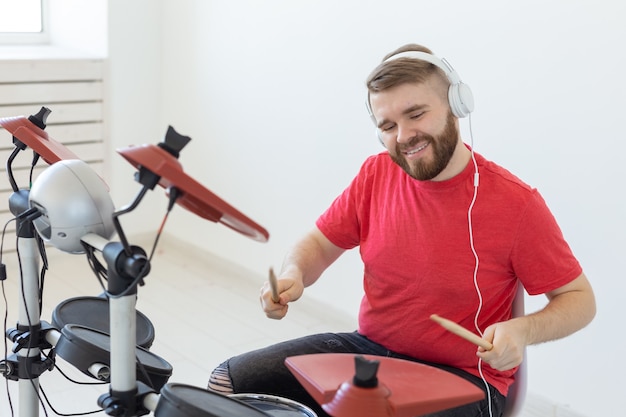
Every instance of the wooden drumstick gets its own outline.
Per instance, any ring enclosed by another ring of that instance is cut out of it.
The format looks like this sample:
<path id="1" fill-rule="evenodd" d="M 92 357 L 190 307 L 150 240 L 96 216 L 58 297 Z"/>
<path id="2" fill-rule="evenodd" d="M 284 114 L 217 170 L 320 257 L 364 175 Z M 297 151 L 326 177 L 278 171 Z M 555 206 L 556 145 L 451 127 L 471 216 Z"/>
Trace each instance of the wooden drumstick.
<path id="1" fill-rule="evenodd" d="M 483 348 L 488 351 L 492 349 L 493 345 L 489 342 L 481 338 L 467 329 L 456 323 L 452 321 L 439 316 L 436 314 L 432 314 L 430 317 L 431 319 L 439 324 L 447 330 L 469 341 L 478 346 Z"/>
<path id="2" fill-rule="evenodd" d="M 271 298 L 273 302 L 278 303 L 280 298 L 279 297 L 278 287 L 277 283 L 277 279 L 272 267 L 270 267 L 269 272 L 269 281 L 272 293 Z"/>

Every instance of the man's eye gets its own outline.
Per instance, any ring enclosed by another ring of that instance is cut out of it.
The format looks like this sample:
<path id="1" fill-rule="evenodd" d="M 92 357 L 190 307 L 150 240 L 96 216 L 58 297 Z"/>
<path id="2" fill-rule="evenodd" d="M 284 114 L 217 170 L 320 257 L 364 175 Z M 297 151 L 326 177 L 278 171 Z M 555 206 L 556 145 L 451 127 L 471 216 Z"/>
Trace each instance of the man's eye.
<path id="1" fill-rule="evenodd" d="M 410 116 L 411 119 L 418 119 L 424 114 L 422 111 L 421 113 L 417 113 Z"/>
<path id="2" fill-rule="evenodd" d="M 381 129 L 383 132 L 387 132 L 391 130 L 396 126 L 394 125 L 387 125 L 389 126 L 385 126 L 381 127 Z"/>

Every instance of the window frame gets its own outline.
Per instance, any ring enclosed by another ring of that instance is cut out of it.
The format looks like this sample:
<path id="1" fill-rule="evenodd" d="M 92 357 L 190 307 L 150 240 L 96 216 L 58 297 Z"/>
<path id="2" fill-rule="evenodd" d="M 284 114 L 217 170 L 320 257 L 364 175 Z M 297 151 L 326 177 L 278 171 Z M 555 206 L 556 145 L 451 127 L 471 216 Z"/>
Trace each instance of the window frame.
<path id="1" fill-rule="evenodd" d="M 50 19 L 49 0 L 40 0 L 41 4 L 41 18 L 42 28 L 41 32 L 31 33 L 16 33 L 0 32 L 0 46 L 40 45 L 46 45 L 50 44 L 51 37 L 50 34 Z"/>

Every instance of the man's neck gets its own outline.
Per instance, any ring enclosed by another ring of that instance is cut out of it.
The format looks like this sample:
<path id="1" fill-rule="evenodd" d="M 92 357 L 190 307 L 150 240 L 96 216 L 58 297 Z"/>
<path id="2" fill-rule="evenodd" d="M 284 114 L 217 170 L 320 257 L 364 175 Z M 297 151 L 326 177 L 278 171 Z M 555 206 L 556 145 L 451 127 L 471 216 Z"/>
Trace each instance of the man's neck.
<path id="1" fill-rule="evenodd" d="M 459 139 L 451 159 L 445 169 L 431 181 L 443 181 L 448 180 L 454 177 L 462 172 L 466 167 L 468 163 L 471 158 L 471 152 L 461 139 Z"/>

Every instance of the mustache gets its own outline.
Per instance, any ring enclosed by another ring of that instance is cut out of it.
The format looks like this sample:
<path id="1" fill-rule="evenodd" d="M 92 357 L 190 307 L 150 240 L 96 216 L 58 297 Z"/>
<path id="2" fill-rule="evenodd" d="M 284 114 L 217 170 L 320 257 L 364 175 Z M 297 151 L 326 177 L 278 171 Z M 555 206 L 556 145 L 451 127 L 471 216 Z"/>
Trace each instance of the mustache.
<path id="1" fill-rule="evenodd" d="M 414 147 L 419 143 L 431 143 L 435 140 L 431 135 L 425 134 L 420 134 L 411 138 L 409 142 L 405 143 L 397 144 L 396 149 L 399 151 L 404 151 L 410 149 Z"/>

